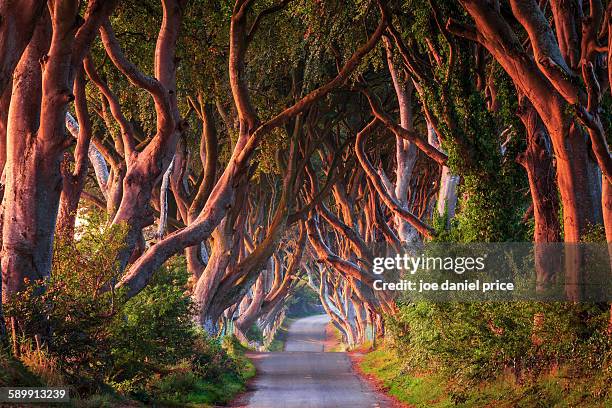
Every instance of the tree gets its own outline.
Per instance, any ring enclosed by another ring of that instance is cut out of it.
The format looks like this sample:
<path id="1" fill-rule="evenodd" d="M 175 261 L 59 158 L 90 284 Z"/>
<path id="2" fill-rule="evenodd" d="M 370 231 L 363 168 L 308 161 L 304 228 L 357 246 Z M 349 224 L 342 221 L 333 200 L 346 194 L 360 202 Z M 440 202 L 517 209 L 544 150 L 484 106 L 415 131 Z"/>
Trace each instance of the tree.
<path id="1" fill-rule="evenodd" d="M 3 302 L 24 287 L 24 278 L 32 281 L 49 278 L 51 271 L 51 253 L 61 188 L 60 164 L 64 151 L 70 144 L 70 139 L 66 136 L 64 124 L 68 103 L 74 99 L 72 91 L 74 79 L 102 21 L 112 10 L 114 2 L 90 1 L 80 24 L 78 1 L 62 1 L 49 2 L 49 10 L 41 10 L 40 17 L 36 18 L 40 6 L 34 4 L 33 10 L 21 9 L 25 18 L 35 26 L 30 41 L 27 28 L 15 42 L 3 41 L 4 47 L 16 46 L 13 50 L 6 49 L 7 64 L 14 59 L 18 62 L 14 69 L 6 126 L 5 190 L 3 199 L 2 254 Z M 28 44 L 21 55 L 22 44 Z"/>

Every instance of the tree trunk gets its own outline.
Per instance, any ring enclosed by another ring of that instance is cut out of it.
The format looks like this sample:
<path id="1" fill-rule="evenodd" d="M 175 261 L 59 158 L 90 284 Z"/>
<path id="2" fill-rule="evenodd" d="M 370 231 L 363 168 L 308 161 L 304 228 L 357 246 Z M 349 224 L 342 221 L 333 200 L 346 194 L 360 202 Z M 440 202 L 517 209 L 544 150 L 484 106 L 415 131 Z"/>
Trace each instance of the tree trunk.
<path id="1" fill-rule="evenodd" d="M 72 240 L 74 236 L 74 231 L 77 212 L 79 202 L 87 174 L 89 162 L 88 157 L 90 150 L 91 130 L 85 92 L 84 70 L 80 67 L 75 79 L 74 89 L 75 99 L 75 105 L 79 122 L 79 128 L 77 136 L 77 143 L 74 154 L 74 170 L 70 171 L 70 161 L 72 159 L 68 153 L 64 153 L 64 160 L 61 167 L 62 179 L 62 190 L 60 198 L 59 211 L 56 230 L 57 235 L 59 239 Z M 99 187 L 103 189 L 104 185 Z"/>
<path id="2" fill-rule="evenodd" d="M 518 114 L 526 129 L 527 149 L 517 159 L 527 172 L 532 200 L 535 226 L 534 230 L 536 279 L 538 291 L 545 289 L 549 283 L 553 281 L 554 275 L 560 268 L 560 261 L 554 247 L 547 244 L 560 242 L 559 208 L 558 195 L 554 177 L 554 167 L 549 137 L 537 113 L 526 98 L 520 100 L 520 108 Z"/>
<path id="3" fill-rule="evenodd" d="M 557 160 L 557 181 L 562 201 L 565 242 L 577 243 L 588 222 L 592 220 L 594 212 L 589 186 L 587 162 L 589 160 L 585 136 L 570 113 L 569 105 L 564 98 L 572 99 L 571 92 L 565 89 L 570 85 L 541 63 L 546 54 L 536 63 L 523 49 L 512 29 L 499 13 L 484 1 L 460 1 L 474 20 L 478 34 L 468 34 L 484 45 L 510 76 L 519 90 L 528 97 L 548 130 Z M 521 23 L 532 37 L 532 44 L 536 49 L 536 53 L 548 51 L 535 35 L 533 19 L 540 19 L 540 10 L 529 15 L 523 9 L 531 6 L 536 3 L 530 1 L 523 4 L 512 1 L 513 11 Z M 549 58 L 562 58 L 553 51 L 550 51 Z M 559 62 L 559 68 L 566 63 Z M 506 50 L 514 50 L 511 54 Z"/>
<path id="4" fill-rule="evenodd" d="M 234 11 L 243 16 L 233 16 L 230 40 L 230 82 L 240 121 L 239 137 L 227 167 L 213 188 L 208 199 L 193 223 L 181 231 L 166 238 L 150 248 L 128 271 L 117 286 L 128 286 L 128 295 L 133 295 L 142 290 L 156 269 L 174 254 L 208 239 L 214 230 L 232 206 L 236 193 L 235 188 L 244 176 L 251 157 L 262 138 L 270 132 L 303 112 L 314 103 L 345 82 L 364 56 L 374 48 L 387 26 L 385 15 L 367 42 L 359 47 L 339 71 L 337 76 L 325 84 L 309 93 L 297 102 L 258 127 L 254 126 L 257 120 L 252 118 L 247 90 L 241 70 L 244 66 L 243 54 L 246 50 L 245 44 L 234 38 L 240 34 L 236 30 L 244 34 L 245 29 L 236 27 L 237 21 L 244 18 L 248 7 L 242 7 Z"/>
<path id="5" fill-rule="evenodd" d="M 153 213 L 150 203 L 153 189 L 171 162 L 181 129 L 176 97 L 176 44 L 182 19 L 181 10 L 181 0 L 163 0 L 163 18 L 156 45 L 154 66 L 155 78 L 144 76 L 124 55 L 107 19 L 100 30 L 102 42 L 108 55 L 117 68 L 133 83 L 149 92 L 155 103 L 157 125 L 156 134 L 153 139 L 142 152 L 136 151 L 133 136 L 128 132 L 122 131 L 124 139 L 123 144 L 127 165 L 125 176 L 123 180 L 123 192 L 121 201 L 113 220 L 113 224 L 127 223 L 129 227 L 125 241 L 125 246 L 118 256 L 121 270 L 126 268 L 132 254 L 139 241 L 142 229 L 153 222 Z"/>
<path id="6" fill-rule="evenodd" d="M 7 139 L 9 108 L 12 91 L 12 82 L 15 68 L 22 56 L 32 37 L 36 27 L 45 7 L 45 2 L 40 0 L 23 0 L 21 1 L 4 1 L 0 3 L 0 15 L 3 20 L 0 25 L 0 176 L 0 200 L 4 200 L 5 184 L 5 165 L 7 158 Z M 6 329 L 2 309 L 2 305 L 0 301 L 0 340 L 6 335 Z M 4 302 L 3 282 L 0 286 L 0 299 Z M 3 228 L 3 214 L 0 214 L 0 228 Z M 4 213 L 4 204 L 0 210 L 0 213 Z"/>
<path id="7" fill-rule="evenodd" d="M 4 95 L 5 91 L 9 89 L 15 68 L 30 40 L 46 5 L 46 1 L 36 0 L 14 0 L 0 2 L 0 14 L 2 17 L 2 24 L 0 24 L 0 95 Z"/>
<path id="8" fill-rule="evenodd" d="M 253 292 L 251 302 L 247 308 L 239 317 L 236 321 L 236 326 L 244 333 L 248 332 L 257 319 L 263 302 L 265 298 L 265 291 L 267 283 L 267 274 L 263 270 L 253 287 Z M 267 265 L 271 265 L 269 261 Z"/>
<path id="9" fill-rule="evenodd" d="M 576 81 L 570 80 L 569 68 L 563 58 L 547 20 L 536 2 L 511 0 L 512 12 L 529 35 L 535 59 L 528 55 L 510 26 L 497 10 L 483 0 L 468 1 L 461 0 L 462 5 L 474 20 L 477 32 L 467 29 L 460 33 L 484 45 L 509 75 L 520 92 L 527 96 L 540 116 L 550 135 L 557 163 L 557 180 L 563 211 L 564 241 L 570 244 L 578 243 L 587 226 L 595 220 L 595 214 L 588 168 L 589 150 L 585 136 L 570 106 L 584 104 L 586 97 Z M 567 245 L 566 250 L 566 297 L 577 302 L 581 297 L 582 271 L 582 251 L 577 245 Z"/>
<path id="10" fill-rule="evenodd" d="M 455 215 L 458 198 L 457 191 L 460 179 L 460 176 L 452 174 L 449 167 L 444 164 L 441 171 L 438 196 L 437 200 L 436 209 L 439 216 L 446 216 L 446 225 L 449 229 L 451 219 L 453 219 Z M 428 121 L 427 126 L 429 143 L 443 152 L 443 149 L 441 148 L 439 139 L 436 134 L 435 130 Z"/>
<path id="11" fill-rule="evenodd" d="M 414 167 L 417 157 L 417 147 L 412 143 L 396 135 L 396 180 L 395 184 L 394 195 L 400 205 L 408 211 L 408 191 L 410 184 Z M 389 41 L 385 39 L 387 59 L 387 63 L 394 87 L 399 106 L 400 126 L 409 131 L 414 131 L 413 125 L 412 96 L 414 88 L 410 78 L 401 78 L 401 73 L 397 70 L 393 61 L 392 49 Z M 394 219 L 399 238 L 403 242 L 412 243 L 421 241 L 418 231 L 408 222 L 395 213 Z"/>
<path id="12" fill-rule="evenodd" d="M 13 92 L 8 116 L 7 137 L 6 185 L 3 203 L 4 212 L 2 254 L 3 302 L 9 301 L 10 297 L 23 288 L 26 279 L 32 281 L 44 279 L 50 276 L 52 240 L 61 184 L 59 169 L 60 156 L 57 151 L 46 154 L 50 146 L 37 140 L 37 132 L 39 127 L 42 78 L 41 66 L 39 62 L 47 53 L 51 34 L 49 17 L 46 13 L 37 25 L 32 39 L 16 67 L 13 79 Z"/>
<path id="13" fill-rule="evenodd" d="M 200 143 L 200 159 L 203 169 L 203 175 L 198 188 L 197 192 L 190 205 L 187 214 L 187 226 L 195 221 L 209 197 L 214 185 L 216 178 L 218 155 L 218 142 L 217 133 L 212 113 L 212 107 L 204 103 L 201 94 L 198 94 L 198 102 L 197 111 L 202 121 L 202 131 Z M 187 264 L 187 268 L 191 275 L 197 282 L 207 265 L 209 259 L 206 247 L 205 242 L 200 243 L 186 248 L 185 253 Z"/>
<path id="14" fill-rule="evenodd" d="M 232 230 L 232 226 L 225 218 L 213 233 L 213 243 L 211 256 L 202 275 L 199 278 L 194 289 L 193 297 L 195 302 L 198 306 L 200 324 L 205 328 L 211 328 L 216 326 L 216 318 L 209 315 L 209 306 L 213 296 L 219 285 L 227 267 L 231 259 L 237 255 L 230 255 L 231 242 L 233 237 Z"/>

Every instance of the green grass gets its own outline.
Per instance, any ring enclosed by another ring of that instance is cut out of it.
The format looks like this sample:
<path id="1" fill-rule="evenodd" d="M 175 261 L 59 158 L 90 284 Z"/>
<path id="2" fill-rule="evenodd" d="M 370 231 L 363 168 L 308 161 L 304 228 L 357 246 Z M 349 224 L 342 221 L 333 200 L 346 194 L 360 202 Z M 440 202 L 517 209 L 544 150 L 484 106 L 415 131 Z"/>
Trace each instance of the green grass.
<path id="1" fill-rule="evenodd" d="M 445 396 L 443 388 L 439 385 L 440 381 L 433 376 L 429 377 L 418 377 L 412 376 L 405 372 L 402 360 L 393 352 L 383 347 L 381 347 L 365 355 L 361 363 L 361 368 L 365 373 L 373 375 L 380 380 L 387 390 L 388 394 L 395 396 L 399 400 L 413 405 L 417 407 L 446 407 L 451 406 L 451 402 L 449 398 Z"/>
<path id="2" fill-rule="evenodd" d="M 3 345 L 0 345 L 0 387 L 13 386 L 41 386 L 43 385 L 42 381 L 20 362 L 10 356 L 8 352 L 6 352 L 2 349 Z"/>
<path id="3" fill-rule="evenodd" d="M 578 378 L 569 376 L 561 370 L 553 374 L 544 375 L 528 383 L 518 384 L 510 377 L 486 381 L 461 393 L 455 392 L 455 379 L 442 377 L 434 372 L 416 374 L 407 368 L 402 358 L 384 345 L 365 355 L 360 368 L 366 373 L 374 376 L 381 381 L 389 394 L 415 408 L 427 407 L 436 408 L 462 407 L 467 408 L 485 407 L 506 408 L 538 408 L 567 407 L 612 408 L 612 376 L 610 370 Z"/>
<path id="4" fill-rule="evenodd" d="M 268 347 L 266 351 L 273 352 L 280 352 L 284 350 L 284 348 L 288 333 L 288 327 L 297 319 L 291 318 L 285 318 L 281 326 L 277 330 L 274 338 Z"/>
<path id="5" fill-rule="evenodd" d="M 168 376 L 159 384 L 161 397 L 156 401 L 165 405 L 172 406 L 183 406 L 206 407 L 211 405 L 226 404 L 232 400 L 236 395 L 245 389 L 245 377 L 228 374 L 223 375 L 215 381 L 209 381 L 199 378 L 188 372 L 186 373 L 179 373 Z"/>
<path id="6" fill-rule="evenodd" d="M 331 323 L 328 324 L 330 325 L 336 344 L 328 351 L 331 352 L 345 352 L 349 350 L 349 348 L 347 344 L 343 342 L 343 337 L 341 333 L 337 327 Z"/>

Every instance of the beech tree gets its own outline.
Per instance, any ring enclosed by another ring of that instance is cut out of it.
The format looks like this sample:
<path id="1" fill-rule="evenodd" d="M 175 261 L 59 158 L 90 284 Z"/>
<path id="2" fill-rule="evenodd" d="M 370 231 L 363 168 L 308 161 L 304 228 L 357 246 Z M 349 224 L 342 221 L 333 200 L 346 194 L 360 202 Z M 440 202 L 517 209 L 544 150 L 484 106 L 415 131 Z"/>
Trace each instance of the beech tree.
<path id="1" fill-rule="evenodd" d="M 208 238 L 224 216 L 235 196 L 237 183 L 242 177 L 243 183 L 249 161 L 255 149 L 263 138 L 271 131 L 302 112 L 335 88 L 343 84 L 363 57 L 375 46 L 386 26 L 386 19 L 384 12 L 380 24 L 364 44 L 358 48 L 344 64 L 337 75 L 327 83 L 310 92 L 293 104 L 267 121 L 261 122 L 251 104 L 248 90 L 244 81 L 244 56 L 248 47 L 247 34 L 247 18 L 251 1 L 238 1 L 233 10 L 230 31 L 229 76 L 233 99 L 237 112 L 239 127 L 239 134 L 229 163 L 210 194 L 206 203 L 195 221 L 182 230 L 169 236 L 152 247 L 133 264 L 118 284 L 129 288 L 128 293 L 133 294 L 142 289 L 153 272 L 166 260 L 171 256 L 187 247 L 193 246 Z"/>
<path id="2" fill-rule="evenodd" d="M 95 37 L 97 29 L 113 8 L 113 2 L 93 1 L 88 4 L 83 18 L 79 18 L 79 1 L 56 1 L 48 3 L 48 9 L 44 4 L 27 2 L 9 12 L 19 14 L 17 19 L 21 24 L 3 29 L 2 46 L 7 59 L 3 59 L 3 95 L 7 95 L 11 82 L 10 102 L 3 113 L 5 121 L 6 158 L 4 165 L 4 186 L 2 228 L 2 262 L 3 302 L 24 287 L 24 279 L 34 281 L 50 277 L 52 246 L 62 182 L 60 164 L 64 151 L 72 142 L 65 132 L 65 117 L 68 104 L 75 98 L 72 92 L 75 75 L 82 69 L 82 61 Z M 4 1 L 3 6 L 15 7 Z"/>
<path id="3" fill-rule="evenodd" d="M 518 0 L 502 1 L 467 0 L 437 3 L 407 0 L 402 3 L 372 0 L 356 5 L 342 0 L 298 1 L 243 0 L 216 2 L 164 0 L 134 6 L 94 0 L 86 1 L 0 1 L 0 29 L 0 155 L 2 168 L 2 296 L 5 303 L 30 282 L 50 277 L 54 240 L 76 242 L 76 220 L 93 205 L 105 214 L 110 227 L 125 226 L 127 233 L 116 273 L 99 291 L 121 290 L 129 299 L 140 293 L 169 259 L 183 255 L 190 275 L 189 293 L 197 307 L 195 321 L 216 335 L 224 319 L 236 318 L 236 332 L 246 340 L 254 323 L 270 333 L 279 325 L 287 300 L 308 281 L 335 325 L 352 345 L 364 342 L 368 326 L 383 332 L 382 316 L 398 312 L 393 295 L 373 289 L 372 263 L 378 248 L 420 247 L 430 241 L 498 242 L 534 239 L 538 286 L 545 287 L 559 266 L 551 260 L 551 242 L 579 243 L 603 222 L 608 243 L 612 238 L 611 160 L 608 145 L 610 81 L 611 6 L 600 0 L 584 2 Z M 582 252 L 569 250 L 565 267 L 566 275 L 579 284 Z M 579 285 L 567 288 L 569 298 L 580 299 Z M 533 221 L 533 237 L 525 237 Z"/>
<path id="4" fill-rule="evenodd" d="M 595 207 L 591 192 L 593 182 L 587 166 L 589 162 L 587 139 L 583 125 L 587 128 L 593 148 L 604 176 L 608 179 L 607 163 L 610 159 L 603 132 L 597 130 L 599 94 L 594 94 L 598 75 L 596 69 L 605 69 L 601 64 L 597 64 L 597 54 L 603 51 L 597 42 L 603 19 L 603 7 L 600 1 L 591 2 L 589 14 L 583 18 L 578 15 L 567 14 L 558 2 L 551 2 L 556 24 L 556 32 L 551 28 L 538 4 L 534 2 L 510 2 L 514 16 L 528 35 L 533 55 L 523 49 L 516 33 L 493 5 L 475 1 L 461 3 L 477 24 L 472 31 L 457 31 L 482 44 L 504 68 L 519 88 L 530 100 L 549 132 L 557 160 L 557 180 L 564 211 L 564 234 L 566 242 L 578 242 L 587 224 L 595 219 Z M 569 79 L 579 75 L 584 79 L 584 87 Z M 584 41 L 579 41 L 578 31 L 583 33 Z M 504 50 L 516 50 L 510 54 Z M 602 194 L 603 201 L 609 200 Z M 448 26 L 453 29 L 452 20 Z M 605 220 L 610 214 L 604 214 Z"/>

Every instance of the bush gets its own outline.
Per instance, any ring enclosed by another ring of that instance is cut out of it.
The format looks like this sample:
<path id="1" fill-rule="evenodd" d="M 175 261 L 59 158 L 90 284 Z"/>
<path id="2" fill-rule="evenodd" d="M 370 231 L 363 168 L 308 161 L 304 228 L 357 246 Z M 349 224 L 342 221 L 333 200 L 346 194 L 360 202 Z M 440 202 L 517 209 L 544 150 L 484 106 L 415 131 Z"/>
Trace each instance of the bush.
<path id="1" fill-rule="evenodd" d="M 108 379 L 117 384 L 126 381 L 132 383 L 138 377 L 145 379 L 152 374 L 162 371 L 164 366 L 173 365 L 191 355 L 196 335 L 191 319 L 193 308 L 190 297 L 184 291 L 188 275 L 178 259 L 172 264 L 157 273 L 152 281 L 141 293 L 124 303 L 109 326 L 109 342 L 112 346 L 111 357 L 114 364 Z"/>
<path id="2" fill-rule="evenodd" d="M 183 257 L 174 258 L 158 271 L 145 289 L 129 300 L 122 292 L 113 290 L 115 282 L 119 279 L 116 258 L 121 249 L 126 230 L 124 226 L 107 227 L 103 217 L 93 212 L 77 231 L 78 239 L 74 242 L 57 242 L 54 251 L 53 276 L 46 282 L 29 282 L 24 290 L 12 299 L 5 307 L 6 316 L 18 322 L 17 340 L 20 351 L 19 360 L 0 354 L 0 383 L 14 385 L 24 384 L 71 385 L 80 397 L 83 406 L 95 405 L 98 399 L 106 405 L 126 402 L 116 393 L 145 402 L 166 401 L 177 403 L 191 400 L 215 403 L 226 400 L 242 389 L 246 378 L 253 374 L 252 365 L 246 360 L 241 349 L 234 347 L 229 352 L 193 324 L 194 307 L 187 289 L 188 275 Z"/>
<path id="3" fill-rule="evenodd" d="M 6 304 L 6 316 L 19 322 L 17 332 L 22 353 L 27 354 L 34 349 L 47 355 L 46 362 L 52 361 L 56 364 L 68 383 L 77 384 L 80 389 L 90 391 L 103 381 L 111 360 L 108 328 L 119 307 L 115 292 L 104 288 L 112 287 L 118 273 L 116 255 L 122 247 L 126 229 L 122 226 L 102 227 L 104 220 L 95 214 L 86 219 L 76 234 L 81 238 L 73 242 L 56 242 L 54 250 L 52 276 L 48 281 L 26 282 L 26 288 Z"/>
<path id="4" fill-rule="evenodd" d="M 431 303 L 421 302 L 402 306 L 398 315 L 388 319 L 388 327 L 395 349 L 402 352 L 406 370 L 415 373 L 426 371 L 440 373 L 446 378 L 453 379 L 452 391 L 460 401 L 460 395 L 483 381 L 491 381 L 510 372 L 517 383 L 528 383 L 561 367 L 566 367 L 571 371 L 570 375 L 577 377 L 610 370 L 612 359 L 612 340 L 606 331 L 609 316 L 606 305 L 586 304 L 520 302 L 506 303 Z M 540 323 L 533 325 L 536 314 L 542 319 Z"/>

